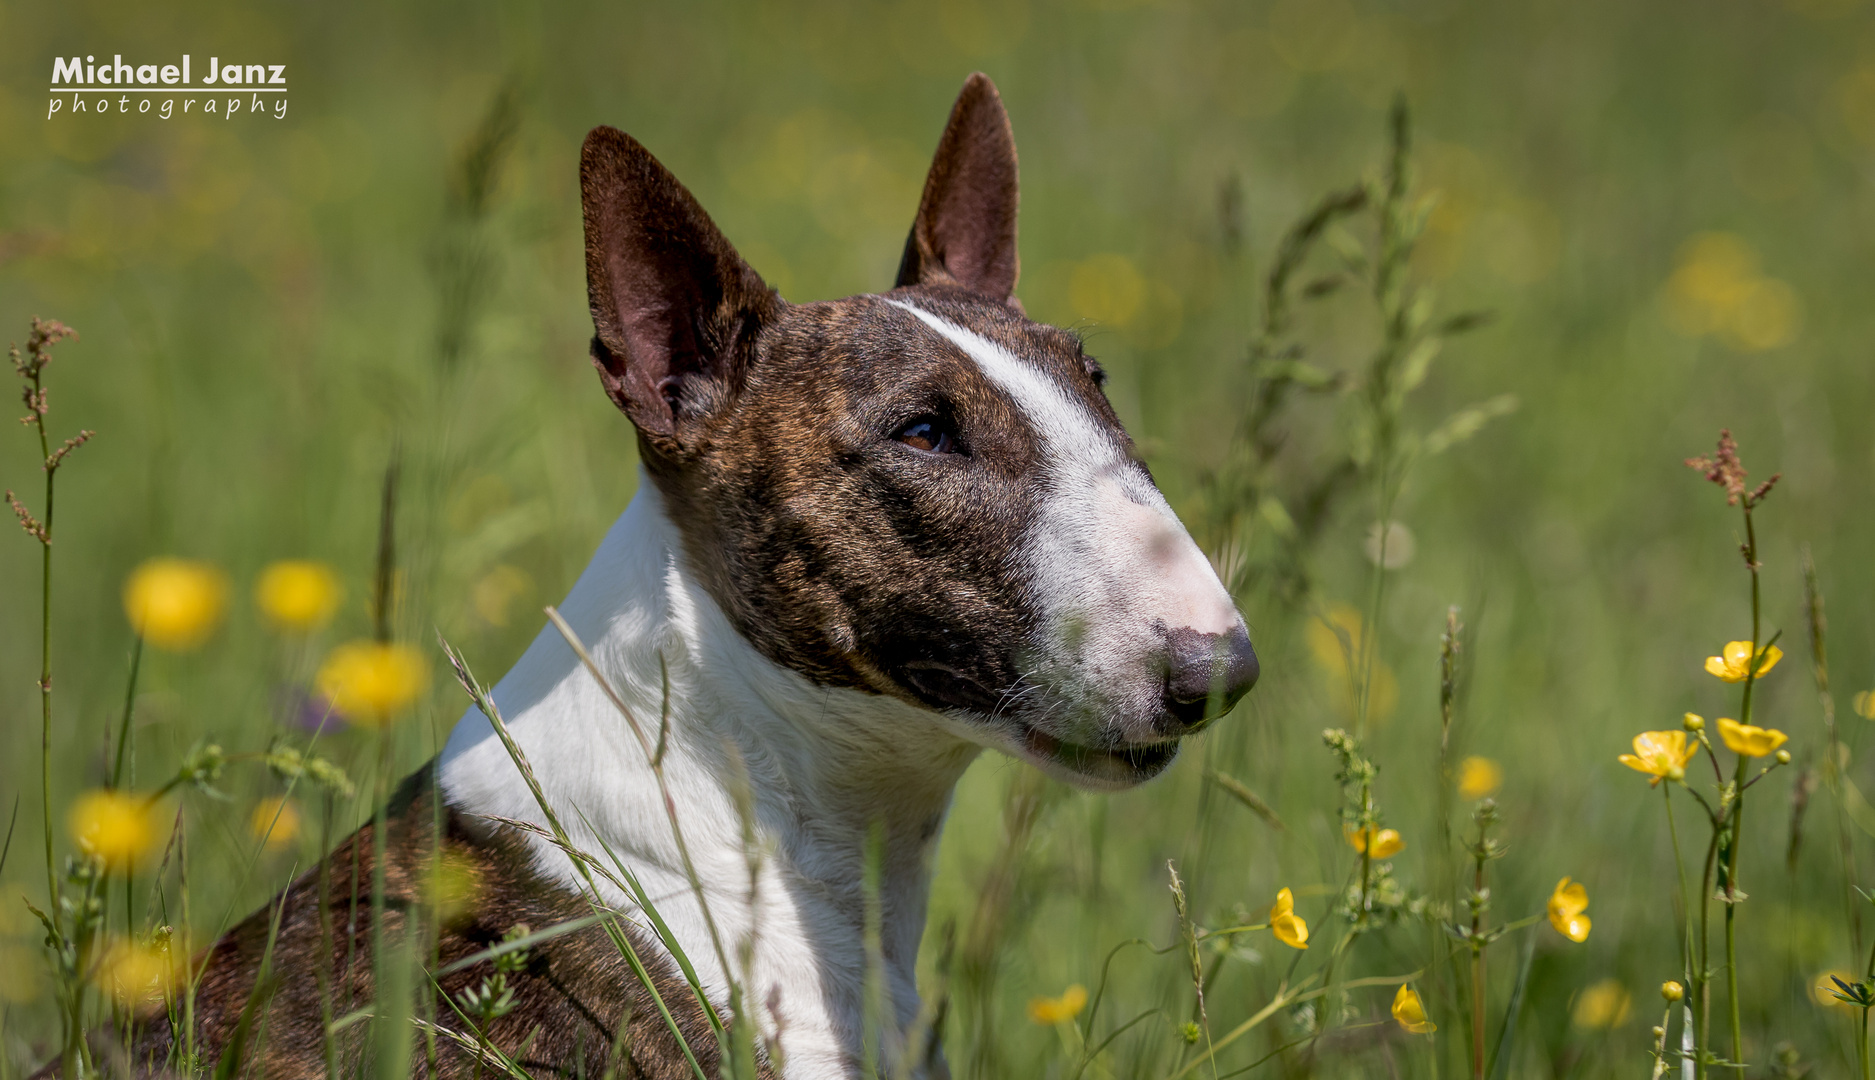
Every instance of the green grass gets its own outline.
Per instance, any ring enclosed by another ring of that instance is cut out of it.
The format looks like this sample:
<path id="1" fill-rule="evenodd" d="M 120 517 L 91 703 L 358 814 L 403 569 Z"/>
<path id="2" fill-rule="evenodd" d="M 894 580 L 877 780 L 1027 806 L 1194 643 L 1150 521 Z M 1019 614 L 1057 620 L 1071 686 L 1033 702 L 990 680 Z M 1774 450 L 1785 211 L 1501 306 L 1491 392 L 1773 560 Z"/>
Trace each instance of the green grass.
<path id="1" fill-rule="evenodd" d="M 118 593 L 130 568 L 159 553 L 213 560 L 235 586 L 228 625 L 197 654 L 146 654 L 135 710 L 137 787 L 153 788 L 205 737 L 235 753 L 263 749 L 280 723 L 280 687 L 303 682 L 327 645 L 369 633 L 380 478 L 397 446 L 406 465 L 399 634 L 424 643 L 438 626 L 490 680 L 520 653 L 632 493 L 633 438 L 590 374 L 575 174 L 578 139 L 598 122 L 633 132 L 688 184 L 743 253 L 791 299 L 819 299 L 887 286 L 945 110 L 970 69 L 995 77 L 1014 120 L 1023 165 L 1022 298 L 1033 317 L 1083 329 L 1169 498 L 1201 533 L 1216 507 L 1206 477 L 1233 477 L 1266 275 L 1283 230 L 1318 198 L 1383 166 L 1387 104 L 1398 89 L 1414 104 L 1420 185 L 1441 197 L 1410 271 L 1447 313 L 1489 309 L 1496 321 L 1449 344 L 1403 414 L 1421 432 L 1463 406 L 1512 393 L 1522 407 L 1407 473 L 1392 514 L 1414 532 L 1416 557 L 1389 577 L 1375 656 L 1397 679 L 1398 703 L 1367 739 L 1386 822 L 1408 838 L 1395 875 L 1419 890 L 1438 881 L 1439 636 L 1452 603 L 1467 626 L 1452 756 L 1484 753 L 1505 765 L 1491 910 L 1500 921 L 1535 913 L 1564 874 L 1586 882 L 1595 930 L 1579 947 L 1540 924 L 1491 948 L 1494 1026 L 1534 934 L 1509 1076 L 1643 1075 L 1660 981 L 1678 976 L 1668 838 L 1645 780 L 1614 762 L 1635 732 L 1735 710 L 1736 696 L 1699 669 L 1704 657 L 1751 629 L 1735 512 L 1681 463 L 1729 425 L 1757 476 L 1785 475 L 1759 519 L 1766 624 L 1790 655 L 1757 692 L 1756 720 L 1789 731 L 1798 763 L 1819 761 L 1825 737 L 1808 669 L 1798 545 L 1812 545 L 1830 615 L 1831 669 L 1853 780 L 1875 788 L 1849 695 L 1875 685 L 1869 274 L 1868 167 L 1875 162 L 1875 7 L 1817 0 L 1689 5 L 1302 4 L 614 5 L 579 11 L 474 4 L 292 9 L 202 4 L 182 18 L 113 2 L 0 11 L 12 63 L 0 81 L 0 336 L 22 339 L 35 313 L 79 328 L 49 372 L 54 436 L 99 432 L 61 471 L 55 579 L 55 806 L 106 779 L 131 644 Z M 1027 1021 L 1027 1000 L 1098 982 L 1107 953 L 1125 939 L 1179 940 L 1164 864 L 1176 859 L 1197 922 L 1215 927 L 1291 886 L 1324 951 L 1338 934 L 1326 907 L 1351 870 L 1323 728 L 1354 725 L 1307 643 L 1307 613 L 1269 578 L 1241 590 L 1266 674 L 1250 698 L 1160 781 L 1118 797 L 1074 794 L 993 757 L 967 775 L 944 841 L 924 962 L 932 967 L 946 922 L 959 924 L 949 1056 L 959 1076 L 1073 1076 L 1062 1034 Z M 1854 1025 L 1804 992 L 1817 971 L 1851 968 L 1828 792 L 1813 794 L 1795 867 L 1786 871 L 1791 770 L 1753 791 L 1740 941 L 1746 1048 L 1759 1076 L 1786 1039 L 1823 1075 L 1848 1074 Z M 20 1066 L 57 1036 L 36 931 L 16 895 L 40 903 L 38 545 L 13 533 L 0 544 L 0 817 L 21 803 L 0 906 L 1 1059 Z M 288 64 L 294 102 L 285 121 L 45 117 L 41 77 L 51 55 L 239 53 Z M 1789 342 L 1759 350 L 1676 323 L 1668 286 L 1690 239 L 1733 233 L 1802 304 Z M 191 797 L 195 931 L 259 907 L 317 846 L 250 859 L 246 812 L 279 786 L 258 770 L 229 769 L 230 805 Z M 1086 1075 L 1164 1076 L 1192 1004 L 1188 959 L 1135 947 L 1114 958 L 1094 1037 L 1152 1008 Z M 1314 1074 L 1463 1075 L 1464 1003 L 1420 985 L 1441 1028 L 1432 1052 L 1386 1019 L 1391 985 L 1353 991 Z M 296 651 L 264 631 L 247 597 L 260 567 L 279 557 L 318 557 L 345 573 L 347 606 L 320 642 Z M 1368 608 L 1373 492 L 1357 486 L 1328 515 L 1305 560 L 1318 598 Z M 1279 423 L 1288 438 L 1267 482 L 1291 506 L 1360 424 L 1356 404 L 1304 395 Z M 1300 310 L 1295 331 L 1325 370 L 1356 371 L 1382 340 L 1369 304 L 1350 290 Z M 1265 1008 L 1291 955 L 1261 935 L 1205 995 L 1214 1034 Z M 1346 977 L 1393 976 L 1422 967 L 1436 934 L 1405 924 L 1361 940 Z M 465 700 L 442 679 L 398 735 L 397 768 L 413 768 L 437 749 Z M 1612 977 L 1633 995 L 1630 1019 L 1607 1031 L 1571 1022 L 1581 991 Z M 0 484 L 38 503 L 37 448 L 26 428 L 0 440 Z M 1287 1008 L 1223 1054 L 1221 1073 L 1250 1064 L 1303 1032 Z M 998 872 L 1025 896 L 971 941 L 978 898 Z M 1288 828 L 1277 832 L 1202 775 L 1223 770 L 1269 802 Z M 325 742 L 370 793 L 369 740 L 341 732 Z M 484 197 L 465 178 L 477 146 L 496 166 Z M 1296 1049 L 1252 1075 L 1309 1074 Z M 1008 810 L 1034 817 L 1006 855 Z"/>

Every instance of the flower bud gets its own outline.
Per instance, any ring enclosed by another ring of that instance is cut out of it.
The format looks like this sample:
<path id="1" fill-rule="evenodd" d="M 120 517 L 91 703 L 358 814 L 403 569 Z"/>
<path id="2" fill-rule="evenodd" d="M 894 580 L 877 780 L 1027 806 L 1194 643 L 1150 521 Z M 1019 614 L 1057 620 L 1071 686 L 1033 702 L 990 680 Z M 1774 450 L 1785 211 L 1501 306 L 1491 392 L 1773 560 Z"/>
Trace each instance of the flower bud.
<path id="1" fill-rule="evenodd" d="M 1697 732 L 1703 730 L 1705 723 L 1704 718 L 1696 714 L 1686 713 L 1683 720 L 1683 728 L 1690 732 Z"/>
<path id="2" fill-rule="evenodd" d="M 1778 750 L 1775 755 L 1775 761 L 1780 765 L 1787 765 L 1791 763 L 1792 757 L 1789 751 L 1785 750 Z"/>
<path id="3" fill-rule="evenodd" d="M 1684 987 L 1678 981 L 1667 981 L 1662 984 L 1661 993 L 1664 999 L 1669 1002 L 1678 1002 L 1684 998 Z"/>

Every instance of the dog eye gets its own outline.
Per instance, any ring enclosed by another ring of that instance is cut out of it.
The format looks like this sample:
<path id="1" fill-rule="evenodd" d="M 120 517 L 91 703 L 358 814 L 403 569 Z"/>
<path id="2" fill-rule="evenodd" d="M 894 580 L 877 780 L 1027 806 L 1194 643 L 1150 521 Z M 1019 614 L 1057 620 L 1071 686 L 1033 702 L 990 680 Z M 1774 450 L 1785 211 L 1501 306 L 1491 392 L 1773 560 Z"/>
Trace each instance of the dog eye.
<path id="1" fill-rule="evenodd" d="M 938 454 L 952 454 L 957 452 L 957 438 L 949 422 L 935 416 L 926 415 L 915 418 L 903 426 L 891 437 L 895 440 L 918 450 Z"/>

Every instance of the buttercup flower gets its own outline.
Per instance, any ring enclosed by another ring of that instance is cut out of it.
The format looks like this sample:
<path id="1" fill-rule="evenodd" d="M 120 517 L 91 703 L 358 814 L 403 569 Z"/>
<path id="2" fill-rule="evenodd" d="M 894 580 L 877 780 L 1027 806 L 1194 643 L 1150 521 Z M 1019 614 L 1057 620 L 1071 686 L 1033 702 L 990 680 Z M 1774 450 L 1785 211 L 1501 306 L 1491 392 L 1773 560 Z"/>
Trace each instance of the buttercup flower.
<path id="1" fill-rule="evenodd" d="M 1497 762 L 1489 758 L 1478 756 L 1469 756 L 1462 760 L 1459 767 L 1457 786 L 1458 793 L 1463 800 L 1474 801 L 1487 797 L 1498 789 L 1503 779 L 1503 770 Z"/>
<path id="2" fill-rule="evenodd" d="M 305 560 L 282 560 L 270 564 L 260 576 L 255 593 L 256 602 L 265 617 L 278 629 L 299 632 L 309 631 L 324 626 L 338 609 L 342 596 L 342 590 L 336 573 L 323 563 Z"/>
<path id="3" fill-rule="evenodd" d="M 140 1010 L 158 1004 L 177 987 L 182 980 L 186 950 L 178 947 L 179 943 L 165 939 L 146 943 L 122 939 L 106 949 L 92 976 L 96 983 L 122 1007 Z"/>
<path id="4" fill-rule="evenodd" d="M 1294 913 L 1293 895 L 1289 888 L 1285 887 L 1279 890 L 1276 900 L 1269 913 L 1270 928 L 1277 939 L 1293 948 L 1306 950 L 1309 932 L 1306 922 Z"/>
<path id="5" fill-rule="evenodd" d="M 1856 714 L 1865 719 L 1875 720 L 1875 691 L 1864 690 L 1855 694 L 1852 700 L 1853 709 Z"/>
<path id="6" fill-rule="evenodd" d="M 1685 731 L 1648 731 L 1635 736 L 1632 743 L 1635 753 L 1619 755 L 1618 760 L 1629 767 L 1652 776 L 1651 785 L 1657 785 L 1662 779 L 1683 780 L 1686 765 L 1699 749 L 1698 741 L 1689 742 Z"/>
<path id="7" fill-rule="evenodd" d="M 1578 882 L 1572 883 L 1568 876 L 1559 881 L 1548 902 L 1547 908 L 1549 920 L 1558 932 L 1576 943 L 1584 942 L 1589 935 L 1591 927 L 1591 919 L 1584 913 L 1589 902 L 1585 886 Z"/>
<path id="8" fill-rule="evenodd" d="M 1847 984 L 1855 983 L 1859 976 L 1852 972 L 1840 969 L 1832 969 L 1818 973 L 1810 987 L 1810 996 L 1816 1004 L 1826 1007 L 1843 1007 L 1846 1003 L 1835 994 L 1837 980 Z"/>
<path id="9" fill-rule="evenodd" d="M 1667 1002 L 1678 1002 L 1684 998 L 1684 986 L 1677 981 L 1668 980 L 1661 985 L 1661 995 Z"/>
<path id="10" fill-rule="evenodd" d="M 277 851 L 287 848 L 297 839 L 301 826 L 301 815 L 295 803 L 284 797 L 270 797 L 259 800 L 248 820 L 250 832 L 269 851 Z"/>
<path id="11" fill-rule="evenodd" d="M 160 838 L 159 826 L 152 808 L 142 798 L 123 792 L 105 789 L 89 792 L 73 804 L 67 822 L 73 839 L 82 850 L 101 859 L 113 871 L 132 868 L 150 854 Z"/>
<path id="12" fill-rule="evenodd" d="M 1572 1019 L 1576 1026 L 1584 1028 L 1609 1028 L 1621 1026 L 1630 1017 L 1631 995 L 1616 979 L 1606 979 L 1587 988 L 1578 997 L 1573 1010 Z"/>
<path id="13" fill-rule="evenodd" d="M 422 895 L 433 910 L 435 919 L 443 926 L 454 926 L 475 913 L 482 889 L 482 876 L 472 861 L 452 852 L 444 852 L 423 882 Z"/>
<path id="14" fill-rule="evenodd" d="M 1428 1034 L 1437 1030 L 1436 1025 L 1428 1019 L 1420 996 L 1407 985 L 1402 983 L 1392 1003 L 1391 1012 L 1393 1017 L 1404 1029 L 1413 1034 Z"/>
<path id="15" fill-rule="evenodd" d="M 126 582 L 123 597 L 126 614 L 134 631 L 148 643 L 164 649 L 181 652 L 196 649 L 211 636 L 221 620 L 226 600 L 227 583 L 218 569 L 204 562 L 167 557 L 148 560 L 136 569 Z"/>
<path id="16" fill-rule="evenodd" d="M 384 727 L 396 714 L 415 702 L 427 688 L 429 673 L 421 654 L 407 645 L 363 641 L 347 643 L 333 650 L 315 679 L 318 691 L 340 715 L 356 726 Z"/>
<path id="17" fill-rule="evenodd" d="M 1720 718 L 1717 723 L 1721 739 L 1728 748 L 1741 755 L 1749 757 L 1763 757 L 1774 753 L 1788 738 L 1786 734 L 1778 730 L 1743 724 L 1727 718 Z"/>
<path id="18" fill-rule="evenodd" d="M 1349 844 L 1359 853 L 1365 854 L 1375 859 L 1388 858 L 1404 849 L 1405 845 L 1401 835 L 1394 829 L 1376 829 L 1370 826 L 1367 830 L 1345 829 L 1344 833 Z"/>
<path id="19" fill-rule="evenodd" d="M 1729 683 L 1743 682 L 1748 676 L 1753 643 L 1746 641 L 1732 641 L 1725 645 L 1720 656 L 1707 657 L 1705 671 Z M 1760 678 L 1776 666 L 1783 654 L 1777 646 L 1771 645 L 1762 651 L 1755 675 Z"/>
<path id="20" fill-rule="evenodd" d="M 1037 997 L 1030 1000 L 1027 1009 L 1030 1021 L 1043 1026 L 1051 1026 L 1072 1020 L 1085 1008 L 1088 995 L 1083 985 L 1073 983 L 1058 997 Z"/>

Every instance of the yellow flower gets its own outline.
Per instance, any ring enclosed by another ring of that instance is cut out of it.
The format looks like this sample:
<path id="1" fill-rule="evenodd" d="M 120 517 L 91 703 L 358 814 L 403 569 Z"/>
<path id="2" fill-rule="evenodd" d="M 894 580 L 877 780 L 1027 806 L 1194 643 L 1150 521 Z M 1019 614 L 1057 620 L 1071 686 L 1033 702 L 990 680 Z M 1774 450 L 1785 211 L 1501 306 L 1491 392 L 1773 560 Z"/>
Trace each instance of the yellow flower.
<path id="1" fill-rule="evenodd" d="M 1856 714 L 1864 719 L 1875 720 L 1875 691 L 1864 690 L 1855 694 L 1852 700 L 1853 709 Z"/>
<path id="2" fill-rule="evenodd" d="M 272 563 L 262 572 L 256 587 L 256 602 L 263 614 L 279 630 L 304 632 L 320 628 L 328 623 L 339 607 L 343 592 L 336 573 L 325 564 L 307 560 L 283 560 Z"/>
<path id="3" fill-rule="evenodd" d="M 1085 1008 L 1088 994 L 1083 985 L 1073 983 L 1058 997 L 1037 997 L 1030 1000 L 1026 1009 L 1032 1022 L 1044 1026 L 1052 1026 L 1072 1020 Z"/>
<path id="4" fill-rule="evenodd" d="M 1306 949 L 1309 932 L 1306 922 L 1294 913 L 1293 895 L 1289 888 L 1285 887 L 1279 890 L 1276 900 L 1269 913 L 1270 928 L 1278 940 L 1295 949 Z"/>
<path id="5" fill-rule="evenodd" d="M 1584 1028 L 1609 1028 L 1621 1026 L 1630 1017 L 1631 995 L 1616 979 L 1606 979 L 1587 988 L 1578 997 L 1573 1010 L 1572 1019 L 1576 1026 Z"/>
<path id="6" fill-rule="evenodd" d="M 92 975 L 95 982 L 122 1007 L 143 1011 L 150 1006 L 159 1004 L 184 981 L 187 948 L 180 942 L 168 937 L 147 943 L 121 939 L 106 948 Z"/>
<path id="7" fill-rule="evenodd" d="M 1585 887 L 1580 882 L 1572 883 L 1568 876 L 1560 880 L 1548 901 L 1548 918 L 1557 931 L 1576 943 L 1584 942 L 1589 935 L 1591 927 L 1591 919 L 1584 913 L 1589 902 Z"/>
<path id="8" fill-rule="evenodd" d="M 1376 829 L 1371 826 L 1365 830 L 1343 829 L 1348 842 L 1357 852 L 1378 859 L 1388 858 L 1404 849 L 1405 845 L 1401 835 L 1394 829 Z"/>
<path id="9" fill-rule="evenodd" d="M 1427 1018 L 1421 997 L 1407 985 L 1401 984 L 1391 1006 L 1392 1017 L 1407 1031 L 1414 1034 L 1428 1034 L 1437 1030 L 1436 1025 Z"/>
<path id="10" fill-rule="evenodd" d="M 68 819 L 69 832 L 80 849 L 103 860 L 107 868 L 113 870 L 134 869 L 137 864 L 149 855 L 160 840 L 160 828 L 153 809 L 144 799 L 125 792 L 103 789 L 84 794 L 72 807 Z"/>
<path id="11" fill-rule="evenodd" d="M 422 880 L 422 895 L 433 911 L 436 922 L 446 927 L 456 926 L 475 914 L 482 891 L 482 876 L 475 863 L 470 859 L 453 851 L 446 851 L 438 859 L 433 868 Z"/>
<path id="12" fill-rule="evenodd" d="M 249 829 L 255 839 L 260 840 L 268 851 L 278 851 L 289 847 L 298 837 L 301 827 L 301 815 L 295 803 L 284 797 L 271 797 L 260 800 L 249 817 Z"/>
<path id="13" fill-rule="evenodd" d="M 1749 673 L 1752 643 L 1747 641 L 1732 641 L 1725 645 L 1720 656 L 1707 657 L 1705 671 L 1729 683 L 1743 682 Z M 1772 645 L 1762 650 L 1755 675 L 1760 679 L 1776 665 L 1783 654 L 1777 646 Z"/>
<path id="14" fill-rule="evenodd" d="M 1635 753 L 1619 755 L 1618 760 L 1629 767 L 1654 776 L 1649 785 L 1657 785 L 1661 779 L 1681 780 L 1684 776 L 1685 766 L 1698 751 L 1699 743 L 1695 741 L 1689 742 L 1685 731 L 1648 731 L 1635 736 L 1632 742 Z"/>
<path id="15" fill-rule="evenodd" d="M 397 713 L 414 703 L 427 688 L 429 674 L 424 658 L 414 649 L 405 645 L 364 641 L 348 643 L 335 648 L 319 671 L 316 681 L 318 690 L 336 712 L 355 725 L 366 727 L 385 727 Z"/>
<path id="16" fill-rule="evenodd" d="M 1683 985 L 1677 981 L 1670 980 L 1663 983 L 1661 987 L 1661 992 L 1663 999 L 1670 1003 L 1679 1001 L 1683 999 L 1685 990 Z"/>
<path id="17" fill-rule="evenodd" d="M 1499 788 L 1503 779 L 1503 770 L 1495 760 L 1479 756 L 1468 756 L 1460 762 L 1457 788 L 1460 797 L 1468 801 L 1475 801 L 1489 796 Z"/>
<path id="18" fill-rule="evenodd" d="M 1720 718 L 1717 723 L 1722 740 L 1727 747 L 1736 753 L 1749 757 L 1763 757 L 1774 753 L 1788 738 L 1786 734 L 1778 730 L 1743 724 L 1727 718 Z"/>
<path id="19" fill-rule="evenodd" d="M 1355 710 L 1351 673 L 1360 671 L 1365 636 L 1362 615 L 1350 605 L 1336 602 L 1307 623 L 1304 629 L 1305 640 L 1337 711 L 1351 716 Z M 1374 657 L 1370 674 L 1368 709 L 1371 720 L 1382 721 L 1389 717 L 1397 706 L 1399 695 L 1397 678 L 1386 663 Z"/>
<path id="20" fill-rule="evenodd" d="M 1853 984 L 1859 979 L 1858 975 L 1849 971 L 1840 969 L 1831 969 L 1819 973 L 1812 982 L 1810 988 L 1810 996 L 1816 1004 L 1827 1007 L 1845 1007 L 1847 1003 L 1835 996 L 1836 985 L 1835 980 L 1839 979 L 1844 983 Z"/>
<path id="21" fill-rule="evenodd" d="M 136 569 L 126 582 L 123 597 L 126 613 L 133 630 L 148 643 L 172 651 L 189 651 L 201 645 L 213 634 L 224 612 L 227 588 L 225 579 L 218 569 L 204 562 L 167 557 L 148 560 Z"/>

